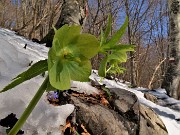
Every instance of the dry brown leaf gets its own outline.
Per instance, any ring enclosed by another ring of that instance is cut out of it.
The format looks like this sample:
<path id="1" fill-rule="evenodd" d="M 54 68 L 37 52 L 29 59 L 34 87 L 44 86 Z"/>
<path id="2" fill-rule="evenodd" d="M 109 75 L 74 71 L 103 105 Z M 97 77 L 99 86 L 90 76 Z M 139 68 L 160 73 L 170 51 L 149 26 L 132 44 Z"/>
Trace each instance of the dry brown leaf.
<path id="1" fill-rule="evenodd" d="M 90 135 L 86 129 L 83 124 L 81 124 L 81 128 L 85 131 L 82 133 L 80 134 L 82 135 Z"/>
<path id="2" fill-rule="evenodd" d="M 67 121 L 65 126 L 63 127 L 62 131 L 65 132 L 65 131 L 68 127 L 71 128 L 71 123 L 68 121 Z"/>
<path id="3" fill-rule="evenodd" d="M 101 105 L 102 104 L 106 106 L 110 104 L 109 103 L 107 99 L 103 97 L 102 96 L 100 103 L 101 101 Z"/>

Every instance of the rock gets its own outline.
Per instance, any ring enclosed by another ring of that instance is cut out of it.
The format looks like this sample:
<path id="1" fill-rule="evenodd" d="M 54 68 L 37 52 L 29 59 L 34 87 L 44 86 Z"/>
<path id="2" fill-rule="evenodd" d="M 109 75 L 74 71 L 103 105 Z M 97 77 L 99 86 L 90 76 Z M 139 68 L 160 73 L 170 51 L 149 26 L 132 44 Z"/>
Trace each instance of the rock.
<path id="1" fill-rule="evenodd" d="M 165 126 L 162 121 L 154 111 L 148 107 L 142 104 L 140 104 L 140 130 L 139 134 L 142 135 L 164 135 L 168 134 Z"/>
<path id="2" fill-rule="evenodd" d="M 146 92 L 145 94 L 144 92 L 144 96 L 147 100 L 151 100 L 150 101 L 157 104 L 158 100 L 156 96 L 155 96 L 150 93 Z"/>
<path id="3" fill-rule="evenodd" d="M 110 106 L 108 107 L 103 105 L 99 103 L 99 104 L 92 103 L 81 98 L 70 95 L 70 102 L 74 104 L 76 107 L 76 119 L 77 123 L 83 123 L 83 124 L 86 128 L 90 134 L 94 135 L 98 134 L 105 135 L 156 135 L 166 135 L 168 134 L 166 128 L 161 120 L 155 112 L 149 108 L 144 105 L 140 104 L 136 95 L 126 90 L 113 88 L 114 89 L 110 89 L 112 96 L 111 100 L 109 100 Z"/>
<path id="4" fill-rule="evenodd" d="M 93 105 L 83 104 L 83 102 L 78 99 L 74 97 L 71 97 L 71 98 L 78 109 L 76 113 L 77 113 L 77 119 L 78 123 L 83 123 L 89 132 L 94 135 L 100 134 L 107 135 L 128 135 L 128 131 L 126 127 L 125 128 L 124 123 L 126 123 L 126 120 L 122 117 L 118 116 L 118 114 L 114 112 L 103 106 L 99 105 Z"/>

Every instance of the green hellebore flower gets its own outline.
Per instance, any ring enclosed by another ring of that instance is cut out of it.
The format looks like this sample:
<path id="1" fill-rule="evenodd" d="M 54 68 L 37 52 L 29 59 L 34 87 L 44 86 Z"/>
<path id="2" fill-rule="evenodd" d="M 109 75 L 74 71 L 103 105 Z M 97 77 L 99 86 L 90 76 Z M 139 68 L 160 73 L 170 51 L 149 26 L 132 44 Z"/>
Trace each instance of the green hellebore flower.
<path id="1" fill-rule="evenodd" d="M 72 26 L 65 25 L 58 30 L 55 29 L 55 35 L 53 41 L 53 45 L 51 49 L 49 50 L 48 55 L 48 69 L 50 84 L 55 88 L 61 90 L 65 90 L 70 88 L 70 82 L 71 80 L 80 81 L 87 81 L 89 80 L 89 76 L 91 73 L 91 64 L 89 59 L 96 55 L 98 53 L 100 44 L 96 37 L 92 35 L 88 34 L 80 34 L 81 28 L 81 26 L 76 26 L 74 25 Z"/>

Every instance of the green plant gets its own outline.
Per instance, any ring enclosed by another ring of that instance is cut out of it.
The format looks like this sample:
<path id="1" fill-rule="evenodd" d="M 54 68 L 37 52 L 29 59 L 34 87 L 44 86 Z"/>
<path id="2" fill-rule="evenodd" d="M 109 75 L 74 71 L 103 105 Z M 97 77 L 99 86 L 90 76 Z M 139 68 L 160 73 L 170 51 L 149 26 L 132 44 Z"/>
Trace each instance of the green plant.
<path id="1" fill-rule="evenodd" d="M 12 80 L 12 82 L 1 90 L 0 92 L 4 92 L 22 83 L 23 82 L 43 73 L 48 70 L 48 75 L 40 87 L 28 106 L 18 121 L 12 129 L 7 135 L 16 135 L 19 130 L 29 116 L 36 105 L 45 91 L 52 90 L 65 90 L 70 88 L 70 80 L 81 81 L 89 81 L 89 76 L 91 73 L 91 69 L 90 58 L 97 54 L 99 47 L 99 42 L 95 36 L 88 34 L 80 34 L 81 27 L 73 25 L 73 26 L 64 25 L 63 27 L 58 30 L 55 29 L 55 35 L 53 39 L 53 44 L 52 48 L 48 51 L 48 60 L 42 60 L 38 62 L 33 65 L 26 71 L 22 73 Z"/>
<path id="2" fill-rule="evenodd" d="M 118 43 L 121 37 L 122 37 L 126 30 L 126 28 L 128 24 L 128 20 L 127 16 L 124 23 L 121 27 L 109 40 L 108 37 L 108 36 L 111 30 L 112 20 L 112 18 L 109 14 L 108 20 L 108 24 L 106 29 L 105 32 L 101 29 L 100 45 L 100 49 L 99 53 L 104 54 L 105 56 L 102 60 L 99 68 L 98 73 L 101 77 L 105 77 L 107 72 L 111 73 L 115 73 L 113 74 L 120 73 L 124 73 L 122 72 L 126 69 L 121 67 L 118 65 L 120 64 L 127 61 L 127 51 L 134 51 L 134 46 L 132 45 L 126 45 L 120 44 Z M 108 70 L 107 68 L 108 66 Z"/>
<path id="3" fill-rule="evenodd" d="M 89 76 L 91 73 L 91 66 L 90 59 L 94 56 L 99 52 L 100 53 L 105 54 L 105 58 L 101 62 L 101 64 L 98 72 L 100 76 L 105 77 L 107 72 L 108 72 L 118 65 L 118 63 L 125 62 L 127 59 L 126 51 L 133 51 L 134 46 L 128 45 L 119 45 L 118 42 L 121 37 L 124 33 L 126 29 L 128 18 L 119 30 L 113 35 L 111 39 L 108 40 L 108 36 L 110 32 L 111 28 L 111 15 L 109 18 L 108 25 L 105 32 L 101 31 L 101 38 L 100 43 L 95 36 L 88 34 L 80 34 L 81 28 L 80 26 L 74 26 L 76 25 L 71 26 L 65 25 L 58 30 L 54 29 L 55 33 L 53 40 L 53 45 L 50 49 L 48 53 L 48 59 L 39 61 L 33 65 L 26 71 L 22 73 L 12 80 L 12 82 L 1 90 L 0 93 L 9 90 L 25 81 L 30 79 L 47 71 L 48 71 L 48 75 L 40 87 L 28 106 L 23 113 L 19 120 L 8 134 L 9 135 L 16 135 L 19 130 L 29 116 L 36 105 L 45 91 L 56 90 L 66 90 L 70 88 L 70 80 L 81 81 L 89 81 Z M 110 63 L 110 67 L 106 71 L 107 63 Z"/>

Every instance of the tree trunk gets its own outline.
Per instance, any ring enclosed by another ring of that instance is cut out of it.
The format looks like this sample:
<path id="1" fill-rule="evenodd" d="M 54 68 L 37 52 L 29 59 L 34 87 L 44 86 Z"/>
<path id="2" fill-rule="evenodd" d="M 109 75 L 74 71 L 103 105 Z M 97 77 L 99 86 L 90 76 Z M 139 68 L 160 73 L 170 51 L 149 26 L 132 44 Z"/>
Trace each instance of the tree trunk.
<path id="1" fill-rule="evenodd" d="M 169 0 L 170 18 L 169 34 L 170 36 L 170 57 L 168 62 L 168 68 L 163 82 L 162 87 L 166 89 L 168 94 L 173 97 L 179 99 L 180 99 L 180 24 L 179 19 L 180 21 L 180 12 L 179 8 L 180 4 L 180 0 Z"/>
<path id="2" fill-rule="evenodd" d="M 136 78 L 135 67 L 135 58 L 134 54 L 135 56 L 134 52 L 130 52 L 130 74 L 131 86 L 133 87 L 137 87 L 136 79 L 134 78 Z M 131 32 L 130 22 L 128 22 L 128 36 L 129 44 L 132 44 L 132 30 Z M 129 19 L 129 1 L 127 0 L 125 2 L 126 14 Z"/>
<path id="3" fill-rule="evenodd" d="M 81 0 L 81 2 L 78 1 L 80 0 L 63 0 L 62 8 L 60 16 L 55 26 L 56 29 L 58 29 L 64 25 L 64 24 L 73 25 L 71 24 L 79 25 L 83 25 L 86 17 L 86 0 Z M 54 30 L 52 28 L 47 35 L 41 40 L 41 43 L 46 43 L 46 46 L 50 47 L 52 46 L 52 42 L 54 34 Z"/>

